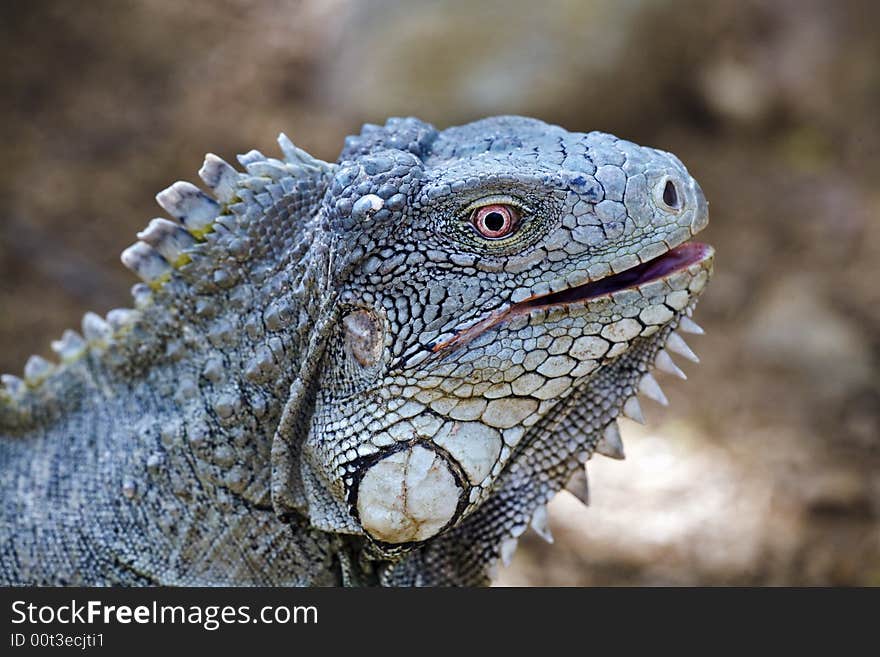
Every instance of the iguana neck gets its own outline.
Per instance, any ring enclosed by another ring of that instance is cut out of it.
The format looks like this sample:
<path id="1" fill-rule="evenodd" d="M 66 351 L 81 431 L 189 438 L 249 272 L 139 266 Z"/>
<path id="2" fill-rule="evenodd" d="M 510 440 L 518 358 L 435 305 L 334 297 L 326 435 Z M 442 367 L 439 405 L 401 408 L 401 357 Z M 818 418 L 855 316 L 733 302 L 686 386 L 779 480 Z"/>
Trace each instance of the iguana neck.
<path id="1" fill-rule="evenodd" d="M 257 216 L 222 216 L 185 264 L 146 297 L 141 293 L 135 314 L 101 340 L 92 339 L 82 353 L 61 366 L 14 401 L 15 420 L 0 428 L 9 461 L 32 462 L 48 470 L 71 470 L 55 489 L 34 491 L 34 497 L 57 513 L 58 519 L 82 517 L 78 507 L 97 484 L 77 478 L 76 472 L 102 473 L 99 490 L 118 511 L 113 518 L 84 517 L 83 526 L 105 535 L 121 523 L 131 540 L 153 554 L 173 551 L 175 564 L 140 563 L 124 546 L 111 547 L 114 560 L 124 563 L 119 580 L 142 577 L 149 582 L 218 582 L 214 572 L 187 581 L 183 574 L 205 549 L 214 550 L 221 560 L 234 559 L 241 541 L 271 541 L 291 554 L 280 559 L 278 568 L 250 573 L 248 563 L 258 563 L 243 555 L 235 569 L 226 564 L 225 576 L 266 583 L 321 576 L 331 550 L 315 563 L 314 554 L 299 561 L 296 552 L 328 539 L 278 522 L 270 501 L 270 454 L 273 437 L 317 318 L 326 315 L 327 255 L 317 210 L 320 198 L 309 203 L 279 203 Z M 190 518 L 194 512 L 218 516 L 212 520 Z M 200 533 L 204 527 L 216 528 L 210 537 Z M 113 454 L 102 467 L 101 454 Z"/>

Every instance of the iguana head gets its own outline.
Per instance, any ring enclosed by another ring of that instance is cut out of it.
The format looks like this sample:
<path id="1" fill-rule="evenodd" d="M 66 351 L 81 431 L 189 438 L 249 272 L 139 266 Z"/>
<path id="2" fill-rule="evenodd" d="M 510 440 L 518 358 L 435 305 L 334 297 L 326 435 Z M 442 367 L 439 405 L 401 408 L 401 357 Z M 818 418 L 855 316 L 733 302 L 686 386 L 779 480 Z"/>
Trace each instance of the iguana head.
<path id="1" fill-rule="evenodd" d="M 699 186 L 675 156 L 600 133 L 572 133 L 530 118 L 497 117 L 438 132 L 416 119 L 392 120 L 384 127 L 367 126 L 361 136 L 348 139 L 322 210 L 345 266 L 339 268 L 338 318 L 326 349 L 302 458 L 312 524 L 323 529 L 365 534 L 386 554 L 416 547 L 461 524 L 495 494 L 513 469 L 530 486 L 555 491 L 591 452 L 635 390 L 675 326 L 692 309 L 710 273 L 713 249 L 689 240 L 708 223 L 707 203 Z M 591 389 L 600 393 L 591 424 L 584 422 L 579 435 L 563 422 Z M 524 496 L 521 514 L 532 515 L 535 495 Z M 528 457 L 540 435 L 545 446 L 542 458 Z M 614 364 L 627 368 L 608 380 Z"/>

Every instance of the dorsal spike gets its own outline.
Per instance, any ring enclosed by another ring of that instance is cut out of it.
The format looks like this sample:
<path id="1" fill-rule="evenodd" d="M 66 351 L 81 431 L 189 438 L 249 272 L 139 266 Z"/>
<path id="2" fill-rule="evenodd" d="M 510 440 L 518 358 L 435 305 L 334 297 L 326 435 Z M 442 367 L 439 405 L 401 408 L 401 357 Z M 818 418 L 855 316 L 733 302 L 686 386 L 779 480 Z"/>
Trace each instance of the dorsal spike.
<path id="1" fill-rule="evenodd" d="M 82 332 L 85 339 L 91 344 L 102 344 L 109 340 L 112 334 L 112 329 L 103 318 L 92 312 L 88 312 L 83 316 L 82 323 Z"/>
<path id="2" fill-rule="evenodd" d="M 146 283 L 137 283 L 131 287 L 131 295 L 132 295 L 135 307 L 140 309 L 149 305 L 152 300 L 152 289 Z"/>
<path id="3" fill-rule="evenodd" d="M 70 329 L 66 329 L 60 340 L 52 341 L 51 346 L 52 350 L 57 354 L 62 362 L 69 362 L 76 359 L 84 352 L 87 347 L 86 341 L 77 333 Z"/>
<path id="4" fill-rule="evenodd" d="M 178 181 L 156 195 L 156 199 L 159 205 L 173 217 L 181 222 L 188 231 L 196 236 L 200 236 L 209 231 L 213 221 L 219 213 L 220 207 L 216 201 L 187 181 Z"/>
<path id="5" fill-rule="evenodd" d="M 235 198 L 235 191 L 240 174 L 226 161 L 214 154 L 208 153 L 198 174 L 219 201 L 227 204 Z"/>
<path id="6" fill-rule="evenodd" d="M 278 160 L 267 159 L 251 163 L 246 166 L 247 171 L 251 176 L 264 177 L 276 181 L 291 175 L 289 168 L 282 162 Z"/>
<path id="7" fill-rule="evenodd" d="M 190 260 L 186 252 L 196 244 L 196 240 L 184 229 L 180 225 L 163 218 L 154 218 L 144 230 L 137 233 L 138 239 L 154 247 L 167 262 L 174 267 L 178 267 Z"/>
<path id="8" fill-rule="evenodd" d="M 306 152 L 296 146 L 285 133 L 281 132 L 277 138 L 277 142 L 285 158 L 288 162 L 296 162 L 300 161 L 302 153 L 308 155 Z"/>
<path id="9" fill-rule="evenodd" d="M 284 133 L 280 133 L 277 140 L 285 159 L 288 163 L 318 170 L 322 169 L 325 170 L 332 168 L 334 165 L 314 157 L 306 151 L 296 146 Z"/>
<path id="10" fill-rule="evenodd" d="M 139 241 L 123 251 L 120 257 L 123 264 L 146 283 L 155 284 L 160 282 L 169 276 L 172 270 L 170 264 L 149 244 Z"/>
<path id="11" fill-rule="evenodd" d="M 242 166 L 247 167 L 248 165 L 258 161 L 263 161 L 267 159 L 259 150 L 253 149 L 246 153 L 237 155 L 237 159 Z"/>
<path id="12" fill-rule="evenodd" d="M 140 317 L 140 313 L 136 310 L 125 308 L 117 308 L 108 312 L 106 318 L 109 325 L 114 332 L 118 332 L 132 326 Z"/>
<path id="13" fill-rule="evenodd" d="M 39 383 L 50 375 L 55 368 L 55 366 L 44 358 L 38 355 L 31 355 L 24 368 L 24 379 L 27 384 L 32 386 Z"/>
<path id="14" fill-rule="evenodd" d="M 19 398 L 24 395 L 28 387 L 22 378 L 9 374 L 2 374 L 0 377 L 0 383 L 2 383 L 9 395 L 14 398 Z"/>

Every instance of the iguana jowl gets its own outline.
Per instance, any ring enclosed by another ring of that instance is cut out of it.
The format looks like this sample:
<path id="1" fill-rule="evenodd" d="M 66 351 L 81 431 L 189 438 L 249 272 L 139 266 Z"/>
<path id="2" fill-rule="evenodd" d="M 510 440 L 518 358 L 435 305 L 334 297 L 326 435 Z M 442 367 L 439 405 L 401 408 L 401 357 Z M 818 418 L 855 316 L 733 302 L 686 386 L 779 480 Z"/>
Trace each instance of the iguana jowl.
<path id="1" fill-rule="evenodd" d="M 707 203 L 698 185 L 675 156 L 600 133 L 576 133 L 522 117 L 496 117 L 441 131 L 417 119 L 393 119 L 348 138 L 336 164 L 317 161 L 281 135 L 282 160 L 253 151 L 239 157 L 244 173 L 210 154 L 199 174 L 212 195 L 181 181 L 156 196 L 173 220 L 155 218 L 121 258 L 144 281 L 133 288 L 135 308 L 83 317 L 83 337 L 69 330 L 54 346 L 60 365 L 32 356 L 23 380 L 6 375 L 0 398 L 0 583 L 308 585 L 333 584 L 486 584 L 499 557 L 507 560 L 529 523 L 545 534 L 546 502 L 570 480 L 577 481 L 592 452 L 623 455 L 615 420 L 621 413 L 640 420 L 637 391 L 665 403 L 651 368 L 680 374 L 668 351 L 695 358 L 675 329 L 700 332 L 689 316 L 711 272 L 713 250 L 690 240 L 708 221 Z"/>

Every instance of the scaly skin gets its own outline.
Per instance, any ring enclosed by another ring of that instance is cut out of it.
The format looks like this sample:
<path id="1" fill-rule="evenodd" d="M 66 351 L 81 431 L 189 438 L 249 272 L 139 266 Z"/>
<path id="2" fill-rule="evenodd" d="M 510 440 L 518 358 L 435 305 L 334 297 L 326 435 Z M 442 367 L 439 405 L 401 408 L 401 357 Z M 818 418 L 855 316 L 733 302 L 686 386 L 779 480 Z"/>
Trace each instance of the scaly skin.
<path id="1" fill-rule="evenodd" d="M 688 318 L 712 270 L 712 248 L 687 242 L 709 218 L 703 194 L 677 157 L 599 133 L 572 133 L 530 118 L 496 117 L 440 132 L 416 119 L 394 119 L 349 138 L 337 164 L 320 163 L 282 138 L 283 162 L 253 152 L 239 158 L 246 175 L 210 155 L 200 173 L 214 198 L 178 182 L 156 198 L 179 223 L 154 221 L 122 260 L 145 281 L 134 288 L 135 309 L 84 318 L 84 340 L 70 331 L 55 346 L 61 365 L 31 358 L 23 381 L 9 376 L 0 397 L 0 582 L 17 584 L 486 585 L 499 558 L 507 559 L 529 523 L 543 534 L 546 502 L 580 471 L 594 451 L 621 456 L 616 416 L 639 416 L 635 391 L 663 399 L 649 369 L 676 370 L 663 346 L 688 355 L 675 327 L 698 329 Z M 484 238 L 474 226 L 474 209 L 492 204 L 511 208 L 516 219 L 509 235 Z"/>

